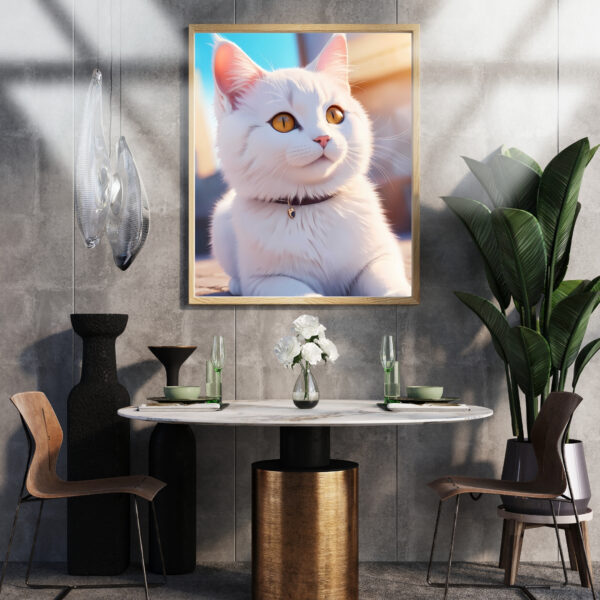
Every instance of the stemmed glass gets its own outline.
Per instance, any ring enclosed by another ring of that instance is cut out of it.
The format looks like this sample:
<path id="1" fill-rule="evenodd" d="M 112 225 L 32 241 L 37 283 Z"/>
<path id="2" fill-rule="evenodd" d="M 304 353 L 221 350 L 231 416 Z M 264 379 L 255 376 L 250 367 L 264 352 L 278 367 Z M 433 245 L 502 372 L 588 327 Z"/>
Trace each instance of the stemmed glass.
<path id="1" fill-rule="evenodd" d="M 381 343 L 380 358 L 382 366 L 384 370 L 384 397 L 386 401 L 391 398 L 399 395 L 399 387 L 398 382 L 394 381 L 394 372 L 396 368 L 396 352 L 394 338 L 392 335 L 384 335 Z"/>
<path id="2" fill-rule="evenodd" d="M 220 373 L 224 365 L 225 356 L 224 341 L 222 336 L 214 336 L 211 355 L 211 361 L 213 368 L 215 372 Z"/>
<path id="3" fill-rule="evenodd" d="M 216 399 L 212 401 L 220 401 L 222 397 L 222 389 L 221 372 L 223 368 L 225 359 L 224 341 L 222 336 L 214 336 L 210 359 L 206 365 L 206 382 L 207 396 Z"/>

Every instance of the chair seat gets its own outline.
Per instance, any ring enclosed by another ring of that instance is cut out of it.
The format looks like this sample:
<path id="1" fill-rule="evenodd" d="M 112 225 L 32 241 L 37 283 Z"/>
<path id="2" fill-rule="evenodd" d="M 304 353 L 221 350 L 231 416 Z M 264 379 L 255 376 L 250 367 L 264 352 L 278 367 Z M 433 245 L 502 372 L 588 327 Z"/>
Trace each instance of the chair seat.
<path id="1" fill-rule="evenodd" d="M 154 477 L 142 475 L 125 476 L 87 480 L 71 481 L 66 481 L 58 478 L 41 486 L 39 481 L 34 493 L 29 490 L 32 496 L 43 498 L 64 498 L 103 494 L 123 493 L 130 494 L 152 501 L 156 495 L 166 484 Z"/>
<path id="2" fill-rule="evenodd" d="M 461 494 L 471 493 L 478 494 L 496 494 L 508 496 L 544 499 L 552 499 L 562 494 L 565 490 L 559 490 L 541 489 L 539 484 L 535 485 L 531 482 L 523 482 L 507 481 L 495 479 L 455 476 L 444 476 L 427 484 L 439 495 L 441 500 L 445 500 L 454 496 Z"/>

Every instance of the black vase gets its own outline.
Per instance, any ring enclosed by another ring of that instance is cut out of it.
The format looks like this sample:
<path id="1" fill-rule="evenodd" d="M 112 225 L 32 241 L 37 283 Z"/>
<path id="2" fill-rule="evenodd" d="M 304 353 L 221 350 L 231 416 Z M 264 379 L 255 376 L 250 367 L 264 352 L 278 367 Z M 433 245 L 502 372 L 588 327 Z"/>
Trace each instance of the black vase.
<path id="1" fill-rule="evenodd" d="M 156 512 L 161 529 L 161 540 L 166 572 L 169 576 L 194 572 L 196 564 L 196 453 L 195 437 L 190 425 L 158 423 L 151 434 L 149 448 L 149 474 L 166 483 L 166 487 L 155 499 Z M 149 346 L 150 351 L 158 358 L 165 368 L 168 386 L 175 386 L 179 384 L 179 371 L 181 366 L 197 347 L 194 346 Z M 149 567 L 152 572 L 162 573 L 162 566 L 158 542 L 153 524 L 149 523 Z"/>
<path id="2" fill-rule="evenodd" d="M 577 440 L 571 440 L 565 446 L 565 465 L 569 475 L 578 514 L 582 514 L 588 511 L 588 506 L 592 495 L 582 441 Z M 502 474 L 502 480 L 519 481 L 532 481 L 537 476 L 538 470 L 534 449 L 531 443 L 510 438 L 507 443 Z M 550 506 L 546 500 L 539 500 L 501 496 L 503 504 L 507 510 L 518 513 L 548 516 L 552 514 Z M 567 500 L 559 498 L 553 501 L 554 509 L 557 516 L 574 516 L 572 504 Z M 569 495 L 569 488 L 565 491 Z"/>
<path id="3" fill-rule="evenodd" d="M 129 448 L 130 432 L 128 421 L 118 416 L 117 410 L 130 404 L 129 394 L 117 379 L 115 340 L 125 329 L 129 316 L 121 314 L 71 314 L 72 329 L 83 339 L 83 354 L 81 380 L 71 391 L 67 405 L 67 436 L 68 480 L 92 479 L 128 475 L 130 468 Z M 67 539 L 68 573 L 75 575 L 118 575 L 129 566 L 130 550 L 130 502 L 127 494 L 112 494 L 68 499 Z"/>

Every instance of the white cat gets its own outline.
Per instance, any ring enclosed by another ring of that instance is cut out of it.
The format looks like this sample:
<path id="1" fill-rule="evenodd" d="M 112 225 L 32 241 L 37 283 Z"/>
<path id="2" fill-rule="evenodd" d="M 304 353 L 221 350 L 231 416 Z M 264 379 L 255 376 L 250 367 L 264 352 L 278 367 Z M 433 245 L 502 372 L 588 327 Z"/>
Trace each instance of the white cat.
<path id="1" fill-rule="evenodd" d="M 344 34 L 334 34 L 316 59 L 305 68 L 291 68 L 268 72 L 259 67 L 235 44 L 218 37 L 214 47 L 213 68 L 216 87 L 217 143 L 224 176 L 231 189 L 217 203 L 212 219 L 211 238 L 213 254 L 230 277 L 230 292 L 235 295 L 258 296 L 410 296 L 411 289 L 405 275 L 402 255 L 397 240 L 386 220 L 376 191 L 366 175 L 372 152 L 372 137 L 369 119 L 359 102 L 351 96 L 348 80 L 347 46 Z"/>

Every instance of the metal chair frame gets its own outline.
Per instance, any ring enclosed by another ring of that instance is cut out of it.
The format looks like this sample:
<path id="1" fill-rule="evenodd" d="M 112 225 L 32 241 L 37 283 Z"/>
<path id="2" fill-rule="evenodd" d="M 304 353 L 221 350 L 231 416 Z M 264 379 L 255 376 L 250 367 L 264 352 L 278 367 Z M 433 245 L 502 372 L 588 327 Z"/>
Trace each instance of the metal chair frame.
<path id="1" fill-rule="evenodd" d="M 78 584 L 68 585 L 37 583 L 33 583 L 29 581 L 45 499 L 33 496 L 26 491 L 26 481 L 34 450 L 34 441 L 22 415 L 21 420 L 28 441 L 28 457 L 14 515 L 7 549 L 0 576 L 0 594 L 2 589 L 8 563 L 21 505 L 32 502 L 40 502 L 40 507 L 38 513 L 26 571 L 25 582 L 26 586 L 32 589 L 51 589 L 62 590 L 55 596 L 54 600 L 59 600 L 66 597 L 72 590 L 87 589 L 99 589 L 144 588 L 146 600 L 149 600 L 149 588 L 163 586 L 166 582 L 166 570 L 154 501 L 149 502 L 152 511 L 154 525 L 157 537 L 162 569 L 162 580 L 157 582 L 148 582 L 145 565 L 137 496 L 133 496 L 140 553 L 143 576 L 143 583 L 137 584 L 132 583 L 112 584 Z"/>
<path id="2" fill-rule="evenodd" d="M 553 501 L 548 499 L 551 509 L 564 578 L 564 582 L 559 585 L 555 584 L 525 585 L 487 584 L 470 584 L 450 583 L 450 577 L 456 530 L 460 504 L 460 494 L 457 494 L 456 500 L 445 582 L 432 582 L 431 577 L 431 570 L 443 500 L 439 501 L 427 573 L 427 584 L 432 587 L 444 588 L 444 600 L 446 600 L 449 588 L 516 589 L 522 592 L 525 597 L 531 600 L 537 600 L 531 589 L 561 589 L 569 584 L 567 572 Z M 571 422 L 570 418 L 561 441 L 561 455 L 569 492 L 569 496 L 563 493 L 559 498 L 563 498 L 572 504 L 579 537 L 584 553 L 588 578 L 593 599 L 596 600 L 596 596 L 587 551 L 583 542 L 583 535 L 580 521 L 575 501 L 570 478 L 565 459 L 565 446 Z M 481 494 L 477 497 L 470 493 L 474 501 L 479 499 Z"/>

